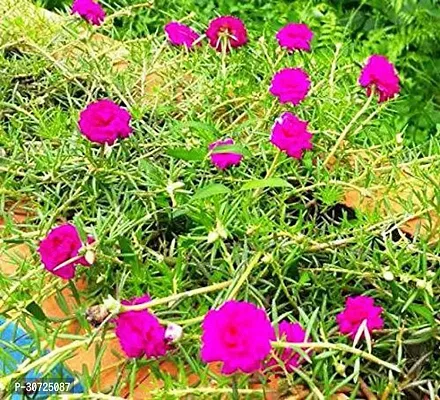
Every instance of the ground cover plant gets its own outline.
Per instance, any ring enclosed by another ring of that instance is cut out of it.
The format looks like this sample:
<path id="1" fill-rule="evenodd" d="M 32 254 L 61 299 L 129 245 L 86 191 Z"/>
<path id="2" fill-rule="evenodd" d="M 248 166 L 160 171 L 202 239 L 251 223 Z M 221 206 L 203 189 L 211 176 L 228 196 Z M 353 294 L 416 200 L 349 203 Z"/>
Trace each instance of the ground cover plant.
<path id="1" fill-rule="evenodd" d="M 237 8 L 239 16 L 217 15 L 211 10 L 192 8 L 165 11 L 153 3 L 105 7 L 87 0 L 76 0 L 69 11 L 47 21 L 23 0 L 14 9 L 9 1 L 0 2 L 5 16 L 2 24 L 0 65 L 1 113 L 2 240 L 4 251 L 24 242 L 30 249 L 30 257 L 17 260 L 13 274 L 0 274 L 1 315 L 20 324 L 42 345 L 35 349 L 21 349 L 29 361 L 0 378 L 4 391 L 9 391 L 13 380 L 36 368 L 49 375 L 59 362 L 68 362 L 76 349 L 93 345 L 95 364 L 72 372 L 85 389 L 80 398 L 124 397 L 135 390 L 140 372 L 146 365 L 161 383 L 147 393 L 159 399 L 191 396 L 213 398 L 327 398 L 344 393 L 354 398 L 375 394 L 384 398 L 438 398 L 439 384 L 438 187 L 439 139 L 430 132 L 421 143 L 405 132 L 408 122 L 401 108 L 415 97 L 414 80 L 394 67 L 400 62 L 389 54 L 376 54 L 369 40 L 357 37 L 331 14 L 311 2 L 298 2 L 293 9 L 280 1 L 277 11 L 292 10 L 288 17 L 275 21 L 252 3 L 248 21 L 243 8 Z M 109 388 L 96 383 L 107 366 L 102 362 L 104 345 L 111 340 L 121 346 L 117 378 Z M 145 10 L 164 19 L 161 29 L 143 35 L 131 26 Z M 50 317 L 43 303 L 51 294 L 68 315 L 64 318 Z M 163 360 L 171 360 L 178 370 L 172 377 L 159 367 Z M 26 210 L 26 219 L 19 224 L 11 217 L 16 209 Z M 62 293 L 67 289 L 74 295 L 74 307 L 69 309 Z M 67 329 L 76 320 L 77 331 Z M 2 343 L 8 351 L 15 344 Z"/>

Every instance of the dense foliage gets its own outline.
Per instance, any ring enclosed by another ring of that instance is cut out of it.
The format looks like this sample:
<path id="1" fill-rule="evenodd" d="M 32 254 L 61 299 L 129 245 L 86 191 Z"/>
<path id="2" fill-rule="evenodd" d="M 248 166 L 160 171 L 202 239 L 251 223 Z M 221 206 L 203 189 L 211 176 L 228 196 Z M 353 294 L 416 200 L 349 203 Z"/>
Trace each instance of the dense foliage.
<path id="1" fill-rule="evenodd" d="M 154 299 L 232 280 L 231 289 L 163 304 L 155 312 L 160 320 L 179 322 L 186 330 L 182 340 L 170 356 L 183 372 L 174 380 L 155 368 L 155 361 L 142 359 L 124 364 L 132 378 L 139 367 L 148 363 L 164 382 L 165 390 L 187 389 L 187 368 L 201 376 L 201 387 L 216 379 L 219 389 L 231 386 L 228 378 L 214 377 L 200 360 L 200 317 L 232 296 L 263 306 L 273 322 L 285 319 L 301 322 L 312 341 L 345 345 L 349 339 L 338 333 L 336 319 L 349 295 L 369 294 L 384 310 L 385 329 L 373 339 L 373 352 L 380 360 L 365 359 L 338 347 L 316 352 L 297 374 L 287 374 L 285 394 L 300 381 L 326 398 L 348 383 L 356 387 L 360 376 L 375 393 L 383 393 L 388 386 L 396 399 L 428 392 L 439 382 L 438 318 L 439 302 L 438 245 L 422 238 L 410 239 L 395 234 L 411 217 L 438 212 L 439 194 L 432 177 L 439 165 L 437 90 L 438 38 L 434 29 L 439 10 L 429 1 L 356 2 L 268 1 L 157 1 L 118 16 L 103 32 L 126 43 L 128 68 L 116 73 L 105 53 L 94 50 L 90 35 L 78 37 L 80 21 L 70 19 L 64 30 L 50 42 L 36 32 L 29 32 L 24 50 L 16 40 L 4 39 L 0 56 L 1 146 L 1 208 L 7 224 L 2 232 L 7 244 L 26 243 L 33 249 L 31 259 L 21 263 L 14 278 L 0 277 L 0 291 L 6 294 L 0 311 L 26 325 L 36 338 L 46 337 L 52 344 L 60 333 L 37 306 L 52 288 L 62 289 L 63 284 L 39 270 L 38 243 L 60 221 L 72 221 L 85 239 L 87 232 L 97 238 L 96 264 L 83 270 L 90 288 L 74 313 L 87 333 L 92 331 L 84 315 L 89 306 L 99 304 L 109 295 L 125 299 L 148 294 Z M 237 15 L 245 21 L 249 31 L 249 45 L 222 55 L 206 45 L 189 52 L 166 45 L 162 27 L 170 20 L 184 18 L 201 33 L 216 13 Z M 89 143 L 78 131 L 78 114 L 95 99 L 107 97 L 131 111 L 133 134 L 110 149 Z M 380 104 L 369 99 L 357 80 L 367 57 L 374 53 L 386 54 L 396 65 L 403 84 L 399 98 Z M 268 139 L 275 120 L 287 109 L 309 122 L 314 148 L 299 161 L 278 153 Z M 355 210 L 343 204 L 345 191 L 353 188 L 364 193 L 379 187 L 382 195 L 399 193 L 402 167 L 423 187 L 415 190 L 412 202 L 405 198 L 399 211 L 390 217 L 377 210 Z M 281 105 L 268 91 L 272 76 L 283 67 L 303 67 L 314 82 L 308 96 L 300 106 Z M 286 54 L 276 43 L 274 33 L 289 20 L 306 22 L 315 34 L 311 53 Z M 240 165 L 221 172 L 208 161 L 208 144 L 225 137 L 233 137 L 244 157 Z M 323 163 L 337 139 L 364 106 L 366 111 L 353 125 L 330 166 Z M 24 202 L 31 216 L 19 227 L 8 218 L 9 205 Z M 82 44 L 87 48 L 87 57 L 69 57 L 62 63 L 55 55 Z M 89 390 L 100 368 L 78 374 L 82 384 Z M 115 11 L 135 5 L 128 0 L 110 4 Z M 248 380 L 243 376 L 234 382 L 235 388 L 248 388 Z M 72 281 L 65 285 L 77 293 Z M 388 366 L 399 365 L 400 374 Z M 367 344 L 358 344 L 368 353 Z M 35 305 L 24 312 L 22 306 Z"/>

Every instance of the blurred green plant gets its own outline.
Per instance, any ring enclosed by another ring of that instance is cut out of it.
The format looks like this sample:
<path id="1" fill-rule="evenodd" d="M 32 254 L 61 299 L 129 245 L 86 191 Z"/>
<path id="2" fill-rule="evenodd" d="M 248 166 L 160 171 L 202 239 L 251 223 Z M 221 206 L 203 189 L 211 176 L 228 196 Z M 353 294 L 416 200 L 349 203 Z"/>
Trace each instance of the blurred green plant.
<path id="1" fill-rule="evenodd" d="M 412 138 L 415 145 L 425 142 L 428 137 L 438 133 L 440 124 L 440 92 L 439 88 L 440 74 L 440 36 L 438 30 L 440 26 L 440 3 L 436 0 L 393 0 L 389 1 L 375 0 L 330 0 L 341 19 L 341 23 L 346 25 L 352 38 L 363 41 L 365 46 L 371 51 L 387 55 L 394 61 L 404 81 L 405 91 L 411 94 L 411 98 L 401 103 L 398 110 L 399 116 L 399 130 L 406 130 L 406 135 Z"/>

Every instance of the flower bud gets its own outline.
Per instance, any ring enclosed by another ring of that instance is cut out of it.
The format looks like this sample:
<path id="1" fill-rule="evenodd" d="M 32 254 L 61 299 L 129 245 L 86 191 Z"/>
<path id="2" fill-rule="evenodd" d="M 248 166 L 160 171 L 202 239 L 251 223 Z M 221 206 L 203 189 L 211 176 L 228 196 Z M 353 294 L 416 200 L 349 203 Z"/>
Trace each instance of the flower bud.
<path id="1" fill-rule="evenodd" d="M 183 328 L 179 325 L 174 323 L 170 323 L 167 327 L 165 333 L 165 340 L 168 342 L 174 343 L 180 340 L 183 334 Z"/>
<path id="2" fill-rule="evenodd" d="M 418 279 L 416 282 L 416 284 L 417 288 L 421 289 L 425 289 L 427 285 L 427 282 L 424 280 Z"/>
<path id="3" fill-rule="evenodd" d="M 119 313 L 121 308 L 121 304 L 118 300 L 114 299 L 110 294 L 103 302 L 104 307 L 112 314 L 117 314 Z"/>
<path id="4" fill-rule="evenodd" d="M 207 242 L 210 244 L 215 242 L 219 237 L 219 235 L 216 230 L 209 232 L 207 239 Z"/>
<path id="5" fill-rule="evenodd" d="M 270 264 L 274 259 L 272 254 L 265 254 L 263 258 L 262 257 L 262 262 L 266 264 Z"/>
<path id="6" fill-rule="evenodd" d="M 84 256 L 84 257 L 88 264 L 92 265 L 94 263 L 95 259 L 95 253 L 91 250 L 87 250 Z"/>
<path id="7" fill-rule="evenodd" d="M 103 323 L 110 314 L 109 315 L 109 310 L 103 305 L 96 305 L 88 308 L 85 313 L 86 319 L 92 326 L 97 327 Z"/>
<path id="8" fill-rule="evenodd" d="M 392 272 L 388 270 L 387 270 L 383 272 L 383 277 L 386 281 L 390 281 L 389 282 L 394 280 L 394 276 Z"/>
<path id="9" fill-rule="evenodd" d="M 171 196 L 176 190 L 182 189 L 184 187 L 184 183 L 182 182 L 171 182 L 167 185 L 166 190 Z"/>
<path id="10" fill-rule="evenodd" d="M 340 375 L 345 376 L 346 366 L 342 363 L 337 363 L 335 366 L 336 372 Z"/>
<path id="11" fill-rule="evenodd" d="M 225 239 L 227 238 L 227 232 L 220 221 L 218 219 L 217 221 L 216 228 L 210 232 L 209 233 L 207 239 L 208 243 L 210 244 L 216 241 L 220 238 Z"/>
<path id="12" fill-rule="evenodd" d="M 220 221 L 217 221 L 217 223 L 216 230 L 219 236 L 220 237 L 224 239 L 228 238 L 227 237 L 227 233 L 225 229 Z"/>

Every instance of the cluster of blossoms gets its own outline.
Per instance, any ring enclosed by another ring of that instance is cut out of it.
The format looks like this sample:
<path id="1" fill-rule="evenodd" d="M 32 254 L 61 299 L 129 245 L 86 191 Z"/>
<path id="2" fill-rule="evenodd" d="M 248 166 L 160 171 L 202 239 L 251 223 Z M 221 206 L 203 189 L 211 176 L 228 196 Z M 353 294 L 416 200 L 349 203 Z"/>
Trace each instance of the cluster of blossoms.
<path id="1" fill-rule="evenodd" d="M 294 114 L 286 113 L 278 119 L 272 131 L 271 142 L 289 156 L 300 159 L 304 151 L 312 148 L 311 141 L 311 135 L 307 130 L 307 122 L 299 120 Z M 281 103 L 291 103 L 296 106 L 305 98 L 310 89 L 311 83 L 307 73 L 300 68 L 286 68 L 276 73 L 273 77 L 269 91 L 278 98 Z M 232 48 L 239 47 L 247 43 L 247 33 L 244 23 L 236 17 L 227 16 L 214 19 L 209 25 L 206 32 L 210 45 L 219 51 L 228 50 Z M 280 46 L 290 52 L 298 50 L 310 51 L 313 32 L 304 24 L 289 23 L 276 34 Z M 191 27 L 175 22 L 171 22 L 165 26 L 165 31 L 170 42 L 174 45 L 183 45 L 190 49 L 195 43 L 200 44 L 200 37 Z M 240 153 L 219 152 L 211 156 L 211 162 L 220 169 L 224 169 L 239 164 L 243 158 Z M 209 150 L 225 144 L 234 144 L 232 138 L 209 145 Z"/>
<path id="2" fill-rule="evenodd" d="M 280 352 L 274 351 L 272 343 L 276 340 L 286 343 L 303 344 L 307 342 L 306 332 L 300 324 L 283 321 L 278 325 L 278 336 L 265 311 L 251 303 L 235 301 L 228 301 L 217 310 L 212 310 L 207 313 L 202 324 L 202 340 L 201 357 L 204 362 L 210 362 L 219 361 L 223 363 L 222 370 L 223 374 L 231 374 L 237 372 L 251 373 L 267 369 L 273 372 L 292 371 L 300 366 L 302 359 L 301 355 L 292 348 L 286 347 Z M 336 317 L 341 332 L 354 338 L 364 321 L 369 332 L 383 328 L 383 321 L 380 317 L 383 308 L 375 306 L 372 298 L 366 296 L 348 297 L 345 310 Z"/>
<path id="3" fill-rule="evenodd" d="M 273 349 L 272 344 L 276 339 L 289 343 L 306 343 L 306 333 L 299 324 L 282 321 L 278 326 L 278 337 L 265 311 L 251 303 L 235 301 L 228 301 L 217 310 L 212 310 L 207 313 L 202 324 L 202 340 L 201 357 L 204 362 L 219 361 L 223 363 L 222 372 L 228 374 L 240 371 L 246 373 L 250 373 L 266 369 L 276 372 L 285 371 L 291 372 L 300 365 L 302 357 L 290 347 L 277 354 Z M 174 340 L 180 335 L 179 327 L 171 325 L 165 329 L 155 315 L 146 309 L 135 311 L 124 311 L 114 319 L 115 332 L 126 355 L 131 358 L 147 357 L 148 358 L 164 356 Z M 84 257 L 84 250 L 95 243 L 95 239 L 88 235 L 86 245 L 82 242 L 77 228 L 70 224 L 63 224 L 51 230 L 41 242 L 38 250 L 43 264 L 47 270 L 64 279 L 70 279 L 74 277 L 77 265 L 90 266 L 91 262 Z M 383 328 L 382 308 L 375 306 L 372 298 L 366 296 L 348 297 L 345 309 L 336 318 L 340 332 L 354 338 L 363 323 L 369 332 Z M 124 305 L 137 305 L 146 303 L 151 300 L 147 294 L 142 297 L 120 301 Z"/>
<path id="4" fill-rule="evenodd" d="M 233 16 L 222 16 L 211 21 L 205 33 L 211 46 L 218 51 L 229 51 L 233 48 L 241 47 L 246 44 L 248 40 L 246 27 L 240 19 Z M 202 37 L 192 28 L 184 24 L 174 21 L 172 21 L 164 27 L 165 32 L 168 39 L 171 44 L 177 46 L 184 46 L 189 49 L 196 45 L 201 45 Z"/>
<path id="5" fill-rule="evenodd" d="M 307 342 L 306 333 L 300 324 L 283 321 L 275 329 L 265 311 L 250 303 L 242 301 L 227 301 L 218 310 L 210 310 L 204 318 L 202 325 L 202 338 L 201 357 L 204 362 L 222 361 L 222 372 L 227 375 L 237 372 L 250 373 L 267 370 L 277 373 L 285 371 L 290 372 L 301 365 L 302 357 L 292 348 L 286 348 L 278 352 L 273 349 L 273 342 L 277 340 L 289 343 L 303 344 Z M 126 356 L 130 358 L 154 358 L 164 356 L 181 334 L 181 327 L 171 324 L 166 329 L 154 314 L 146 309 L 120 312 L 114 319 L 115 333 Z M 41 242 L 38 250 L 43 264 L 47 270 L 64 279 L 73 279 L 77 265 L 90 266 L 93 261 L 84 256 L 84 251 L 95 243 L 95 238 L 87 236 L 86 244 L 82 242 L 77 228 L 70 224 L 63 224 L 51 230 Z M 345 308 L 336 318 L 340 332 L 354 339 L 362 327 L 370 332 L 383 328 L 382 308 L 375 305 L 372 298 L 366 296 L 348 297 Z M 152 299 L 147 295 L 129 300 L 122 300 L 121 304 L 125 306 L 146 304 Z"/>
<path id="6" fill-rule="evenodd" d="M 89 104 L 80 116 L 79 127 L 83 135 L 93 142 L 111 145 L 117 140 L 128 137 L 131 133 L 130 121 L 131 117 L 128 111 L 109 100 L 105 99 Z M 301 159 L 305 151 L 312 149 L 312 135 L 308 128 L 308 122 L 302 120 L 290 112 L 285 112 L 275 120 L 270 138 L 272 144 L 292 158 Z M 378 93 L 380 103 L 395 96 L 400 90 L 398 76 L 393 66 L 384 56 L 373 55 L 368 60 L 360 75 L 359 84 L 367 88 L 367 94 Z M 275 73 L 271 81 L 269 92 L 278 99 L 281 104 L 299 105 L 306 97 L 311 87 L 311 81 L 307 72 L 298 68 L 285 68 Z M 205 33 L 209 43 L 215 50 L 223 52 L 245 45 L 248 41 L 247 31 L 243 21 L 233 16 L 221 16 L 211 21 Z M 276 38 L 280 46 L 289 53 L 297 51 L 311 51 L 311 44 L 314 34 L 305 23 L 288 23 L 277 32 Z M 202 45 L 202 36 L 195 30 L 189 26 L 173 20 L 163 28 L 170 43 L 175 46 L 182 46 L 189 49 Z M 211 162 L 221 170 L 240 164 L 243 158 L 242 154 L 232 151 L 222 150 L 223 146 L 234 145 L 234 139 L 229 138 L 212 143 L 208 146 Z M 71 11 L 80 15 L 91 24 L 99 25 L 104 19 L 105 13 L 101 6 L 92 0 L 75 0 Z"/>
<path id="7" fill-rule="evenodd" d="M 237 372 L 251 373 L 266 369 L 291 372 L 301 364 L 302 358 L 293 348 L 287 347 L 280 351 L 274 350 L 273 341 L 307 344 L 306 333 L 300 324 L 283 321 L 275 328 L 265 311 L 248 302 L 228 301 L 219 308 L 207 312 L 202 325 L 202 338 L 201 357 L 204 362 L 219 361 L 223 363 L 222 372 L 228 375 Z M 169 325 L 166 329 L 155 315 L 145 308 L 141 310 L 123 311 L 113 319 L 116 334 L 126 355 L 131 358 L 164 356 L 174 340 L 181 333 L 178 326 Z M 95 238 L 89 236 L 83 241 L 76 227 L 68 222 L 51 230 L 41 242 L 38 249 L 42 263 L 49 272 L 63 279 L 73 279 L 78 265 L 89 267 L 94 261 Z M 90 141 L 103 145 L 113 145 L 117 140 L 126 138 L 132 134 L 131 115 L 126 109 L 106 98 L 91 103 L 81 112 L 78 125 L 81 133 Z M 336 318 L 340 332 L 353 339 L 363 333 L 361 329 L 371 332 L 383 328 L 382 308 L 375 305 L 374 300 L 368 296 L 347 297 L 345 308 Z M 312 149 L 312 135 L 308 130 L 308 123 L 287 110 L 273 124 L 270 140 L 272 144 L 292 158 L 301 159 L 304 151 Z M 378 94 L 380 103 L 392 98 L 400 91 L 398 76 L 393 66 L 384 56 L 374 55 L 369 58 L 360 75 L 359 84 L 367 89 L 367 96 Z M 310 92 L 311 81 L 307 72 L 300 68 L 284 68 L 274 74 L 268 91 L 283 104 L 299 105 Z M 226 52 L 246 44 L 248 40 L 246 27 L 240 19 L 229 15 L 212 20 L 205 33 L 209 43 L 216 51 Z M 311 51 L 312 32 L 306 24 L 289 23 L 278 31 L 276 38 L 280 46 L 289 53 L 297 51 Z M 220 170 L 240 164 L 244 156 L 228 148 L 235 144 L 233 139 L 229 138 L 209 144 L 211 162 Z M 165 26 L 165 33 L 171 44 L 191 49 L 202 44 L 202 36 L 189 26 L 174 21 Z M 93 25 L 101 25 L 105 18 L 105 10 L 94 0 L 75 0 L 71 10 Z M 146 304 L 151 300 L 148 294 L 144 296 L 120 302 L 125 306 Z"/>

